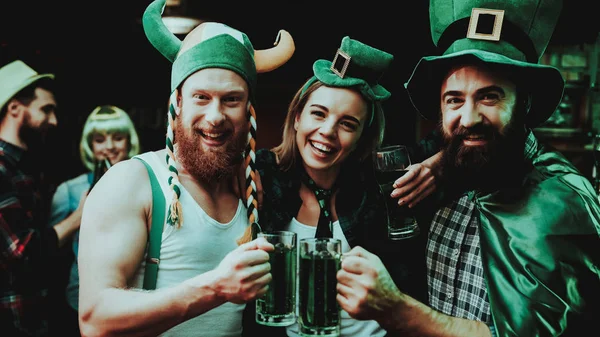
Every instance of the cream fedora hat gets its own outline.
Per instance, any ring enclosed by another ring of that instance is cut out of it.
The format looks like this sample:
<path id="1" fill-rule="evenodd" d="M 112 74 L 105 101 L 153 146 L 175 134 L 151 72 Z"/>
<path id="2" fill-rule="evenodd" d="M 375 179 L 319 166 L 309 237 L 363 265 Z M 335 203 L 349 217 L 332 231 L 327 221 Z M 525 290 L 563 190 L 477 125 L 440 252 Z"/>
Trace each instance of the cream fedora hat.
<path id="1" fill-rule="evenodd" d="M 0 109 L 16 94 L 21 90 L 37 80 L 44 78 L 54 78 L 54 74 L 39 74 L 34 70 L 22 61 L 16 60 L 0 68 Z"/>

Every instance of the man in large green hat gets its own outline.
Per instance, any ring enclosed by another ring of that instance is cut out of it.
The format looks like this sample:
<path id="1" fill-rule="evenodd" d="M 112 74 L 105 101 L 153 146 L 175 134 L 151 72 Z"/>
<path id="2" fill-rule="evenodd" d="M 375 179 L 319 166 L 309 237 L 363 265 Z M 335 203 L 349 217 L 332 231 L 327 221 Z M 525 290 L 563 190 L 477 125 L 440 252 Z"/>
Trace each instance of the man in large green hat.
<path id="1" fill-rule="evenodd" d="M 342 264 L 343 270 L 338 276 L 341 306 L 355 317 L 377 320 L 391 332 L 401 332 L 408 336 L 580 336 L 595 330 L 600 312 L 600 207 L 591 184 L 565 157 L 539 143 L 531 129 L 549 118 L 561 99 L 564 81 L 558 69 L 539 63 L 560 14 L 562 3 L 558 0 L 466 1 L 430 0 L 431 34 L 442 55 L 425 57 L 420 60 L 406 86 L 414 106 L 426 118 L 439 120 L 440 130 L 444 138 L 443 167 L 444 182 L 439 207 L 430 225 L 427 249 L 429 304 L 423 304 L 401 292 L 390 280 L 387 272 L 377 257 L 363 249 L 357 249 L 345 257 Z"/>
<path id="2" fill-rule="evenodd" d="M 237 243 L 256 219 L 254 191 L 254 156 L 256 129 L 255 101 L 257 74 L 274 69 L 284 64 L 294 53 L 294 43 L 289 33 L 281 30 L 275 47 L 265 50 L 254 50 L 247 35 L 222 23 L 204 21 L 181 40 L 168 31 L 160 16 L 166 0 L 157 0 L 149 5 L 143 16 L 144 32 L 153 46 L 172 62 L 166 150 L 147 152 L 111 167 L 89 194 L 82 219 L 79 250 L 80 292 L 79 313 L 82 335 L 240 336 L 242 332 L 242 314 L 246 302 L 264 294 L 270 278 L 267 251 L 274 248 L 262 238 L 242 244 Z M 240 165 L 245 165 L 247 174 L 248 208 L 232 188 L 233 174 Z"/>

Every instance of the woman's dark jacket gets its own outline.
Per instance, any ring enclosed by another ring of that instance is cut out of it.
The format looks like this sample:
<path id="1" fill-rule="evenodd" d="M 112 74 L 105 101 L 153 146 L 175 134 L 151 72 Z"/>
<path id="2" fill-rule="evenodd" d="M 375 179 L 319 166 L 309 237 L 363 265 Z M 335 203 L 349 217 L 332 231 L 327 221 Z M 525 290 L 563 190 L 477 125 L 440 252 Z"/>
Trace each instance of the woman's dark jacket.
<path id="1" fill-rule="evenodd" d="M 427 232 L 432 214 L 424 210 L 430 209 L 424 202 L 416 208 L 422 233 L 414 238 L 396 241 L 387 239 L 386 212 L 385 205 L 374 176 L 370 158 L 361 164 L 344 164 L 336 183 L 340 190 L 336 193 L 335 206 L 341 228 L 350 247 L 360 246 L 379 256 L 400 290 L 424 303 L 428 303 L 425 255 Z M 259 215 L 259 223 L 263 231 L 280 230 L 284 229 L 298 213 L 302 203 L 299 193 L 301 183 L 299 167 L 284 171 L 278 167 L 274 153 L 267 149 L 259 149 L 256 154 L 256 167 L 260 175 L 263 192 L 263 200 Z M 413 161 L 418 162 L 436 153 L 439 148 L 435 140 L 429 139 L 420 142 L 419 146 L 411 149 Z M 246 320 L 254 320 L 255 303 L 251 301 L 246 310 Z"/>

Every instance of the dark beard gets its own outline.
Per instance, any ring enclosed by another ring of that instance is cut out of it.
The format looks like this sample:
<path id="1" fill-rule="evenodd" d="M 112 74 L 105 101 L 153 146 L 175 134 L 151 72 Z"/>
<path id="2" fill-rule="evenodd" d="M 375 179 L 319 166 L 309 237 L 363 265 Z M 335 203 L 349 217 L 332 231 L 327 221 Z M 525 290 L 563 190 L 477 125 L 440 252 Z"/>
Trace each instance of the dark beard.
<path id="1" fill-rule="evenodd" d="M 524 154 L 525 128 L 521 122 L 515 118 L 505 127 L 503 134 L 491 125 L 478 124 L 471 128 L 458 127 L 450 136 L 441 130 L 444 140 L 442 163 L 445 180 L 458 189 L 465 190 L 475 189 L 483 191 L 488 191 L 513 184 L 521 175 L 523 166 Z M 462 142 L 467 136 L 473 134 L 483 135 L 488 143 L 482 146 L 463 146 Z"/>
<path id="2" fill-rule="evenodd" d="M 200 145 L 202 136 L 194 131 L 190 130 L 191 135 L 187 133 L 182 124 L 181 118 L 176 118 L 174 131 L 177 148 L 177 159 L 193 177 L 201 181 L 218 182 L 231 177 L 234 172 L 234 168 L 242 161 L 242 153 L 246 144 L 247 134 L 240 132 L 236 132 L 233 137 L 232 141 L 228 142 L 225 147 L 214 151 L 204 151 Z"/>
<path id="3" fill-rule="evenodd" d="M 46 140 L 46 136 L 45 131 L 33 129 L 27 126 L 23 126 L 20 131 L 20 137 L 27 146 L 28 150 L 33 151 L 43 151 L 43 146 Z"/>
<path id="4" fill-rule="evenodd" d="M 37 127 L 31 125 L 31 119 L 29 115 L 26 115 L 24 119 L 23 123 L 19 130 L 19 136 L 22 141 L 27 145 L 28 151 L 33 152 L 43 152 L 47 137 L 48 132 L 52 129 L 48 124 L 43 124 Z"/>
<path id="5" fill-rule="evenodd" d="M 49 129 L 49 125 L 43 124 L 38 127 L 31 125 L 31 116 L 29 111 L 26 111 L 23 119 L 23 123 L 19 129 L 19 138 L 26 144 L 29 150 L 40 151 L 43 147 L 41 146 L 45 143 L 46 137 L 46 133 Z"/>

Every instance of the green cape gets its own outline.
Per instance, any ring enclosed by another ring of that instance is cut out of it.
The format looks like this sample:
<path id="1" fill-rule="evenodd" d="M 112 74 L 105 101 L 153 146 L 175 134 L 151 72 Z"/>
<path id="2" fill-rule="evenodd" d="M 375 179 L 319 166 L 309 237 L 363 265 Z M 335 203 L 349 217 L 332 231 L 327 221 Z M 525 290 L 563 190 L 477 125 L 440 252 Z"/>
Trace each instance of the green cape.
<path id="1" fill-rule="evenodd" d="M 499 336 L 541 336 L 576 335 L 581 331 L 594 331 L 600 318 L 600 208 L 597 197 L 589 181 L 577 171 L 567 159 L 557 152 L 548 151 L 536 141 L 533 150 L 526 154 L 532 166 L 519 189 L 507 189 L 484 195 L 474 194 L 474 200 L 480 213 L 481 225 L 480 237 L 484 269 L 493 319 Z"/>

